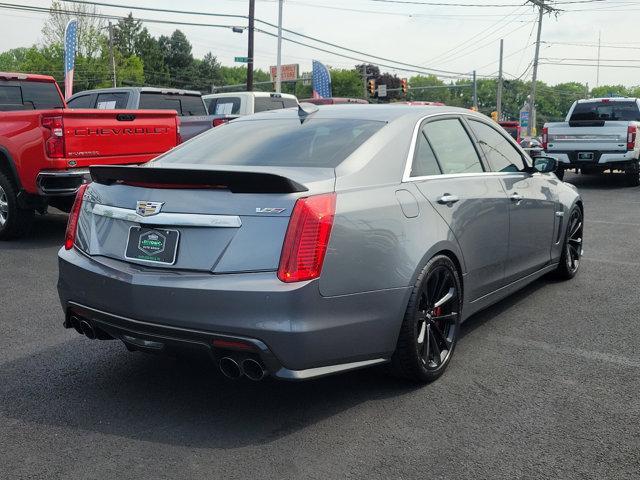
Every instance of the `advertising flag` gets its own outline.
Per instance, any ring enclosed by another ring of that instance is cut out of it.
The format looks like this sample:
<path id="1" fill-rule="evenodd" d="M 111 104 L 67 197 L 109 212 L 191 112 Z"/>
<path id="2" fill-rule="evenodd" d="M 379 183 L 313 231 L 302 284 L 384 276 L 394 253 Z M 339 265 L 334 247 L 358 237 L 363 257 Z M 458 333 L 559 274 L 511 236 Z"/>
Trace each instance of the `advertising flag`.
<path id="1" fill-rule="evenodd" d="M 77 20 L 70 20 L 65 28 L 64 43 L 64 61 L 65 73 L 64 77 L 65 95 L 65 99 L 68 99 L 72 95 L 74 72 L 75 55 L 77 47 Z"/>
<path id="2" fill-rule="evenodd" d="M 332 96 L 331 78 L 329 69 L 321 63 L 313 59 L 312 77 L 313 91 L 313 98 L 331 98 Z"/>

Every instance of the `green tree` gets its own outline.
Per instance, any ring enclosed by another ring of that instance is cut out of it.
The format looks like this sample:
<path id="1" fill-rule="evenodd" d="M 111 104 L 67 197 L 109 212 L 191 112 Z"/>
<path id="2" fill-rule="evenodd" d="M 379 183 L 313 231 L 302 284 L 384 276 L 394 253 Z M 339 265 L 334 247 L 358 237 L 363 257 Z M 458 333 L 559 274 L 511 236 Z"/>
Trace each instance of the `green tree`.
<path id="1" fill-rule="evenodd" d="M 343 69 L 331 69 L 330 72 L 332 84 L 332 95 L 336 97 L 340 97 L 361 98 L 363 95 L 363 88 L 362 75 L 357 70 Z"/>
<path id="2" fill-rule="evenodd" d="M 128 57 L 132 55 L 140 55 L 139 46 L 143 29 L 141 21 L 137 20 L 129 13 L 127 17 L 119 20 L 113 28 L 113 32 L 114 46 L 119 52 Z"/>
<path id="3" fill-rule="evenodd" d="M 53 1 L 49 11 L 49 16 L 42 28 L 42 33 L 47 45 L 64 44 L 64 34 L 66 26 L 69 20 L 74 19 L 78 20 L 77 35 L 78 54 L 86 56 L 100 55 L 101 39 L 105 36 L 105 20 L 99 17 L 97 9 L 94 5 L 70 3 L 58 1 Z"/>
<path id="4" fill-rule="evenodd" d="M 421 75 L 417 75 L 408 79 L 408 87 L 409 87 L 406 99 L 410 101 L 425 101 L 442 102 L 446 104 L 450 102 L 450 90 L 445 83 L 434 75 L 425 76 Z"/>

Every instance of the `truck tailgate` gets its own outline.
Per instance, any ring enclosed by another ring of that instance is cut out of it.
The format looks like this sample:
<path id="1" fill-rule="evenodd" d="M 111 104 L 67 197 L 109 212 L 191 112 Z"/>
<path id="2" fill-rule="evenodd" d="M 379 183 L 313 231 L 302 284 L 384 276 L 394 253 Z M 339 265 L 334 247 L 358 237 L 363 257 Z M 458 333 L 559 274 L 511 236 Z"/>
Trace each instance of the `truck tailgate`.
<path id="1" fill-rule="evenodd" d="M 628 122 L 616 121 L 606 121 L 601 126 L 595 125 L 588 125 L 582 126 L 571 123 L 566 123 L 550 124 L 548 127 L 548 151 L 575 151 L 579 150 L 594 151 L 626 151 L 627 133 Z"/>
<path id="2" fill-rule="evenodd" d="M 163 110 L 120 110 L 66 109 L 63 112 L 65 147 L 65 156 L 69 159 L 95 159 L 103 157 L 112 157 L 146 155 L 154 156 L 167 151 L 177 145 L 178 131 L 178 121 L 175 111 Z"/>

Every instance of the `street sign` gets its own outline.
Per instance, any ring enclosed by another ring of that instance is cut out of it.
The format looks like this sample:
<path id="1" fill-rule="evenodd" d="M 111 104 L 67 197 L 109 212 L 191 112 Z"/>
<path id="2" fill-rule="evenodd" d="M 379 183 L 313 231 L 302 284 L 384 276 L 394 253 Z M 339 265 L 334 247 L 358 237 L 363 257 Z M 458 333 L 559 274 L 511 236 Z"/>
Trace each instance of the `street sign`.
<path id="1" fill-rule="evenodd" d="M 523 129 L 524 128 L 528 127 L 529 123 L 529 113 L 528 109 L 524 109 L 520 111 L 520 125 Z"/>
<path id="2" fill-rule="evenodd" d="M 299 64 L 287 64 L 285 65 L 281 65 L 281 81 L 294 81 L 298 79 Z M 275 66 L 270 66 L 271 81 L 275 81 L 276 77 L 276 73 L 277 67 Z"/>
<path id="3" fill-rule="evenodd" d="M 247 63 L 249 62 L 249 58 L 247 57 L 243 57 L 237 56 L 235 57 L 234 58 L 234 62 L 243 63 Z"/>
<path id="4" fill-rule="evenodd" d="M 387 85 L 382 84 L 378 86 L 378 97 L 386 97 L 387 95 Z"/>

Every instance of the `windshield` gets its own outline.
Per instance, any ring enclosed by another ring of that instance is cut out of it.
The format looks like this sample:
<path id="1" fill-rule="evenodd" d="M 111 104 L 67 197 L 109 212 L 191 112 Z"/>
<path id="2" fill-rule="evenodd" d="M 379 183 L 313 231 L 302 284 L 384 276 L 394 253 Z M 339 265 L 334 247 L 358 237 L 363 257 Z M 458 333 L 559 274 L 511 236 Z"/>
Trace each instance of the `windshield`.
<path id="1" fill-rule="evenodd" d="M 640 111 L 635 101 L 608 101 L 603 101 L 577 103 L 570 117 L 570 121 L 592 121 L 596 120 L 627 121 L 640 121 Z"/>
<path id="2" fill-rule="evenodd" d="M 362 144 L 383 126 L 384 122 L 363 120 L 343 119 L 308 119 L 303 122 L 296 118 L 279 120 L 269 119 L 232 122 L 226 125 L 214 128 L 166 154 L 156 161 L 165 164 L 191 164 L 257 166 L 336 167 Z"/>

